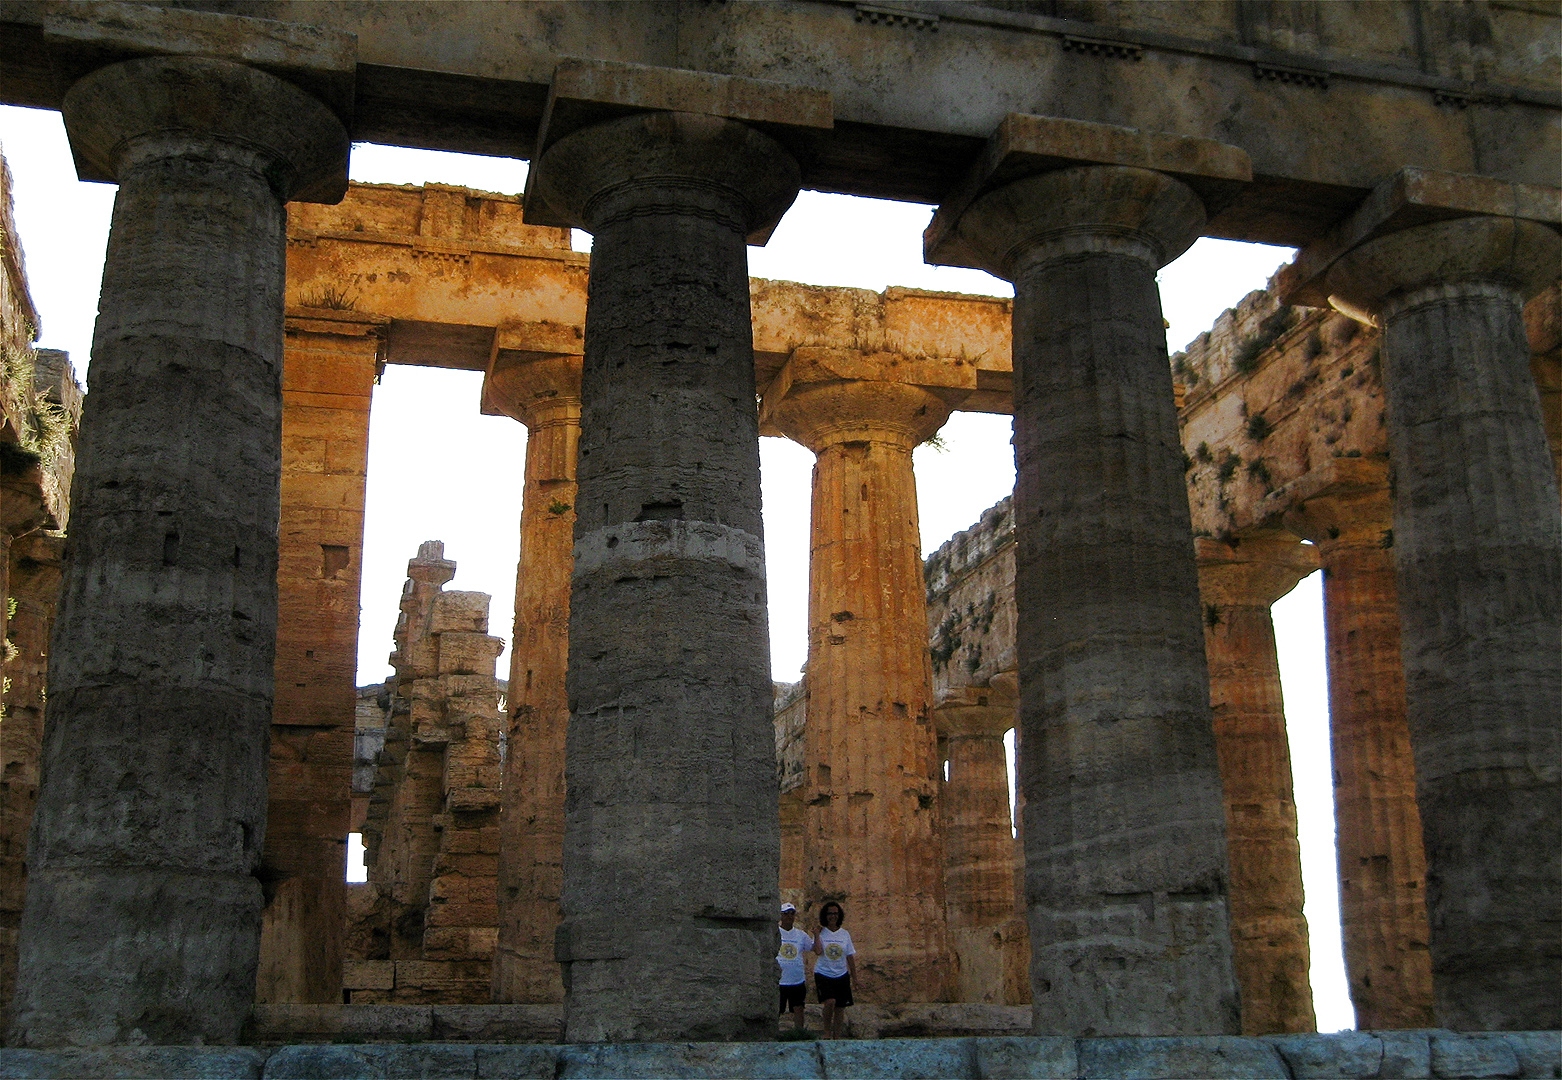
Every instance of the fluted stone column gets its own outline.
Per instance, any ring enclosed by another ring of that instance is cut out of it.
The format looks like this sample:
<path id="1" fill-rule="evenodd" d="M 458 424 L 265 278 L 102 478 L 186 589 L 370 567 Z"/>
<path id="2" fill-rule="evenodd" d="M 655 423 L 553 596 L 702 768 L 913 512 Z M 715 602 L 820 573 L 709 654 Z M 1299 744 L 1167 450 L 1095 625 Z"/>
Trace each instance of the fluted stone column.
<path id="1" fill-rule="evenodd" d="M 956 1001 L 1007 1004 L 1005 969 L 1007 936 L 1016 913 L 1014 852 L 1004 735 L 1014 724 L 1015 712 L 1012 702 L 982 704 L 966 701 L 941 704 L 934 714 L 949 773 L 942 789 L 945 854 L 946 907 L 952 945 L 960 960 Z"/>
<path id="2" fill-rule="evenodd" d="M 1230 912 L 1235 968 L 1242 995 L 1242 1033 L 1249 1034 L 1314 1031 L 1316 1024 L 1312 1001 L 1308 928 L 1303 912 L 1303 889 L 1292 773 L 1271 606 L 1317 567 L 1316 553 L 1292 537 L 1254 536 L 1228 542 L 1202 538 L 1196 541 L 1214 731 L 1223 784 L 1231 875 Z"/>
<path id="3" fill-rule="evenodd" d="M 1025 791 L 1026 885 L 1032 947 L 1031 975 L 1035 1031 L 1083 1036 L 1235 1033 L 1239 1014 L 1226 906 L 1228 877 L 1221 780 L 1212 733 L 1193 544 L 1155 271 L 1194 242 L 1205 220 L 1200 199 L 1179 182 L 1149 170 L 1104 166 L 1072 168 L 1018 180 L 984 195 L 967 208 L 957 227 L 964 241 L 1014 285 L 1016 591 L 1023 741 L 1019 773 Z"/>
<path id="4" fill-rule="evenodd" d="M 566 1039 L 573 1041 L 760 1038 L 775 1031 L 772 939 L 777 904 L 778 830 L 751 325 L 745 239 L 784 213 L 800 185 L 797 162 L 774 140 L 732 120 L 682 113 L 643 113 L 583 128 L 556 141 L 533 163 L 532 188 L 594 237 L 585 337 L 568 676 L 571 712 L 566 753 L 566 808 L 558 958 L 564 965 Z"/>
<path id="5" fill-rule="evenodd" d="M 494 1001 L 543 1003 L 563 1000 L 563 988 L 554 954 L 554 938 L 558 925 L 564 819 L 565 742 L 570 710 L 565 688 L 576 489 L 576 462 L 580 431 L 581 359 L 577 356 L 558 356 L 494 366 L 485 384 L 484 400 L 525 424 L 528 430 L 508 699 L 509 734 L 500 829 L 499 882 L 500 933 L 494 965 Z"/>
<path id="6" fill-rule="evenodd" d="M 766 423 L 817 453 L 812 494 L 804 847 L 806 892 L 812 902 L 835 898 L 845 906 L 857 949 L 857 986 L 866 1001 L 947 1001 L 953 991 L 946 928 L 942 831 L 937 799 L 939 762 L 932 713 L 932 678 L 912 451 L 942 426 L 950 407 L 926 389 L 898 383 L 833 379 L 794 358 L 789 393 L 765 406 Z"/>
<path id="7" fill-rule="evenodd" d="M 1562 919 L 1557 918 L 1562 876 L 1555 849 L 1562 821 L 1562 513 L 1533 378 L 1522 314 L 1523 300 L 1555 277 L 1562 239 L 1546 226 L 1521 220 L 1477 217 L 1418 226 L 1364 243 L 1330 268 L 1327 287 L 1348 309 L 1373 311 L 1383 328 L 1384 376 L 1395 483 L 1394 540 L 1408 711 L 1427 861 L 1432 964 L 1439 1025 L 1468 1030 L 1541 1030 L 1562 1027 Z"/>
<path id="8" fill-rule="evenodd" d="M 1314 542 L 1324 573 L 1324 602 L 1340 909 L 1345 963 L 1358 1029 L 1428 1028 L 1434 1025 L 1432 979 L 1425 897 L 1426 864 L 1415 790 L 1415 770 L 1406 718 L 1405 687 L 1393 554 L 1392 509 L 1384 466 L 1374 486 L 1349 488 L 1308 498 L 1285 517 L 1287 527 Z"/>
<path id="9" fill-rule="evenodd" d="M 317 100 L 275 77 L 230 62 L 190 57 L 124 61 L 89 74 L 66 92 L 63 111 L 75 156 L 119 180 L 93 347 L 92 389 L 83 414 L 65 578 L 51 657 L 43 779 L 34 820 L 12 1045 L 234 1042 L 254 996 L 262 893 L 255 871 L 264 837 L 276 614 L 285 199 L 297 188 L 343 166 L 348 145 L 343 125 Z"/>

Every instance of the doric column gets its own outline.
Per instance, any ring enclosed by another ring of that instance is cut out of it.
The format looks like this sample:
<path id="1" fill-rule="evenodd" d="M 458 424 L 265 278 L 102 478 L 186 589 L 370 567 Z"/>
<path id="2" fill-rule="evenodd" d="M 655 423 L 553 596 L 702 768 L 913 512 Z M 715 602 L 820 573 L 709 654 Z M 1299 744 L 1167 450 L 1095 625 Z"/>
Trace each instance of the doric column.
<path id="1" fill-rule="evenodd" d="M 1204 222 L 1204 207 L 1191 189 L 1166 175 L 1140 168 L 1102 166 L 1065 169 L 1012 181 L 974 200 L 952 228 L 987 267 L 1014 282 L 1016 597 L 1028 903 L 1035 1030 L 1080 1035 L 1234 1033 L 1239 1019 L 1226 905 L 1228 877 L 1221 781 L 1211 726 L 1193 544 L 1155 271 L 1194 242 Z"/>
<path id="2" fill-rule="evenodd" d="M 1327 286 L 1347 309 L 1374 312 L 1383 329 L 1384 377 L 1395 484 L 1393 533 L 1409 721 L 1428 868 L 1428 908 L 1438 1023 L 1457 1030 L 1538 1030 L 1562 1027 L 1562 925 L 1555 910 L 1562 883 L 1555 843 L 1562 827 L 1562 515 L 1525 337 L 1522 301 L 1555 277 L 1562 241 L 1548 226 L 1513 218 L 1476 217 L 1417 226 L 1367 241 L 1333 265 Z"/>
<path id="3" fill-rule="evenodd" d="M 44 779 L 34 820 L 12 1044 L 235 1041 L 253 1000 L 262 897 L 256 870 L 265 834 L 267 738 L 272 704 L 280 460 L 284 203 L 290 193 L 343 167 L 349 143 L 341 123 L 317 99 L 273 76 L 228 61 L 187 57 L 130 60 L 97 70 L 67 91 L 63 111 L 76 158 L 119 180 L 93 348 L 92 390 L 83 414 L 67 565 L 50 664 Z"/>
<path id="4" fill-rule="evenodd" d="M 580 1041 L 769 1037 L 775 1025 L 773 953 L 768 952 L 777 908 L 778 826 L 746 238 L 777 220 L 799 189 L 799 166 L 778 142 L 741 123 L 705 115 L 646 112 L 585 127 L 554 141 L 533 164 L 528 192 L 594 235 L 585 335 L 568 678 L 571 713 L 566 754 L 566 809 L 558 957 L 564 967 L 566 1039 Z"/>
<path id="5" fill-rule="evenodd" d="M 4 714 L 0 721 L 0 1013 L 8 1020 L 15 983 L 17 956 L 17 930 L 23 909 L 26 872 L 26 843 L 37 794 L 44 725 L 47 656 L 59 591 L 64 538 L 56 533 L 38 532 L 12 540 L 8 532 L 0 528 L 0 552 L 6 555 L 9 571 L 3 603 L 15 606 L 15 615 L 4 623 L 4 639 L 16 652 L 4 662 Z"/>
<path id="6" fill-rule="evenodd" d="M 1392 516 L 1386 462 L 1336 462 L 1323 489 L 1286 513 L 1285 526 L 1315 543 L 1324 573 L 1324 604 L 1340 906 L 1345 963 L 1358 1028 L 1362 1030 L 1424 1028 L 1434 1025 L 1432 982 L 1425 897 L 1426 866 L 1406 710 L 1397 591 L 1394 574 Z M 1362 475 L 1357 483 L 1338 475 L 1347 470 Z"/>
<path id="7" fill-rule="evenodd" d="M 509 734 L 500 829 L 499 884 L 500 926 L 493 981 L 495 1002 L 561 1002 L 563 988 L 553 950 L 558 924 L 564 818 L 565 743 L 569 714 L 565 683 L 569 642 L 570 582 L 576 495 L 576 462 L 580 431 L 581 358 L 577 356 L 556 356 L 492 366 L 484 386 L 484 402 L 524 423 L 528 429 L 508 701 Z"/>
<path id="8" fill-rule="evenodd" d="M 947 946 L 936 734 L 932 719 L 932 680 L 912 449 L 935 433 L 949 415 L 949 406 L 926 389 L 900 383 L 842 379 L 823 350 L 798 350 L 764 401 L 763 422 L 817 453 L 812 497 L 805 765 L 804 887 L 811 903 L 835 898 L 845 906 L 858 949 L 857 976 L 865 1001 L 947 1001 L 953 990 Z"/>
<path id="9" fill-rule="evenodd" d="M 1316 552 L 1289 536 L 1253 536 L 1227 542 L 1202 538 L 1196 541 L 1214 732 L 1223 785 L 1231 873 L 1230 912 L 1235 968 L 1242 995 L 1242 1032 L 1248 1034 L 1314 1031 L 1316 1026 L 1312 1002 L 1308 929 L 1305 920 L 1296 809 L 1271 605 L 1317 567 Z"/>
<path id="10" fill-rule="evenodd" d="M 1005 969 L 1007 937 L 1016 914 L 1014 851 L 1004 734 L 1015 725 L 1015 704 L 1012 694 L 1005 701 L 989 688 L 970 688 L 939 704 L 934 716 L 948 768 L 941 795 L 944 832 L 946 903 L 951 943 L 960 963 L 955 1000 L 1008 1003 Z"/>
<path id="11" fill-rule="evenodd" d="M 277 635 L 264 858 L 268 879 L 255 998 L 262 1003 L 341 1003 L 346 843 L 350 826 L 352 751 L 356 704 L 357 650 L 369 412 L 384 319 L 348 312 L 294 310 L 286 321 L 284 346 Z"/>

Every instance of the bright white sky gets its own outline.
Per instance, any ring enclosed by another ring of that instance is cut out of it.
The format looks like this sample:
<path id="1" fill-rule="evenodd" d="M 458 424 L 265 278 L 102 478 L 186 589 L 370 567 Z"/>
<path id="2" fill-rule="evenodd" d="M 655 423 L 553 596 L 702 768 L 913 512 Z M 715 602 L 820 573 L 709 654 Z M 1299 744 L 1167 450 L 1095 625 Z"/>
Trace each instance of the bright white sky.
<path id="1" fill-rule="evenodd" d="M 513 420 L 479 414 L 480 374 L 391 366 L 375 392 L 372 410 L 358 682 L 383 681 L 405 568 L 421 541 L 439 539 L 459 568 L 453 587 L 492 594 L 491 633 L 508 638 L 512 617 L 526 431 Z M 41 326 L 40 346 L 69 351 L 80 377 L 91 386 L 88 360 L 114 187 L 77 182 L 59 114 L 0 105 L 0 144 L 13 172 L 16 221 Z M 1312 977 L 1319 1030 L 1354 1027 L 1340 953 L 1320 575 L 1314 574 L 1273 607 L 1292 750 L 1313 961 Z M 881 290 L 891 285 L 1012 296 L 1008 283 L 977 271 L 927 266 L 921 259 L 921 236 L 932 207 L 803 192 L 764 249 L 749 248 L 750 273 L 759 277 Z M 777 680 L 795 681 L 806 656 L 806 608 L 811 452 L 781 438 L 761 439 L 773 668 Z M 915 455 L 924 553 L 930 552 L 1013 489 L 1009 418 L 958 412 L 942 429 L 946 452 L 923 447 Z M 1170 346 L 1176 352 L 1292 256 L 1289 249 L 1203 239 L 1159 275 Z M 352 151 L 353 180 L 413 184 L 438 182 L 512 194 L 523 189 L 525 162 L 361 144 Z M 589 248 L 589 236 L 576 233 L 577 248 Z M 498 660 L 501 678 L 508 670 L 508 653 Z"/>

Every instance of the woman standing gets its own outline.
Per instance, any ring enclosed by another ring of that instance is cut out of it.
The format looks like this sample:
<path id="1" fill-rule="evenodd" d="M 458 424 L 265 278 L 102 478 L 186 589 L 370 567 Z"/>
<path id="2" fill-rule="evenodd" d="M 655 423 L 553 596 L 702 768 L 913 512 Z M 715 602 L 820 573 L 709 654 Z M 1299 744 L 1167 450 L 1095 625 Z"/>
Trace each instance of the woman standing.
<path id="1" fill-rule="evenodd" d="M 815 965 L 816 992 L 822 1007 L 824 1038 L 839 1038 L 842 1025 L 842 1011 L 853 1004 L 852 983 L 855 972 L 854 954 L 855 950 L 850 933 L 843 928 L 844 912 L 839 902 L 829 901 L 821 906 L 819 916 L 822 925 L 815 935 L 813 950 L 819 957 Z"/>

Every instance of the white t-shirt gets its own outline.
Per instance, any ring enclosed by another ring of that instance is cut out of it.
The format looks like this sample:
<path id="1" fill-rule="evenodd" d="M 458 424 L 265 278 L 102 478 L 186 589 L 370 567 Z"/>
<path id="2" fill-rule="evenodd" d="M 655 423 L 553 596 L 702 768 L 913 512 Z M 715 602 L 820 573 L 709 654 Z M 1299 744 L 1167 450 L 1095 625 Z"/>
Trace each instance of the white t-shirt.
<path id="1" fill-rule="evenodd" d="M 812 949 L 813 937 L 795 924 L 791 930 L 780 930 L 780 944 L 776 960 L 780 968 L 780 985 L 787 986 L 802 984 L 806 980 L 804 960 L 804 954 Z"/>
<path id="2" fill-rule="evenodd" d="M 834 931 L 822 928 L 818 933 L 818 942 L 822 951 L 815 965 L 815 974 L 831 977 L 841 977 L 849 973 L 846 957 L 856 954 L 849 931 L 843 928 Z"/>

